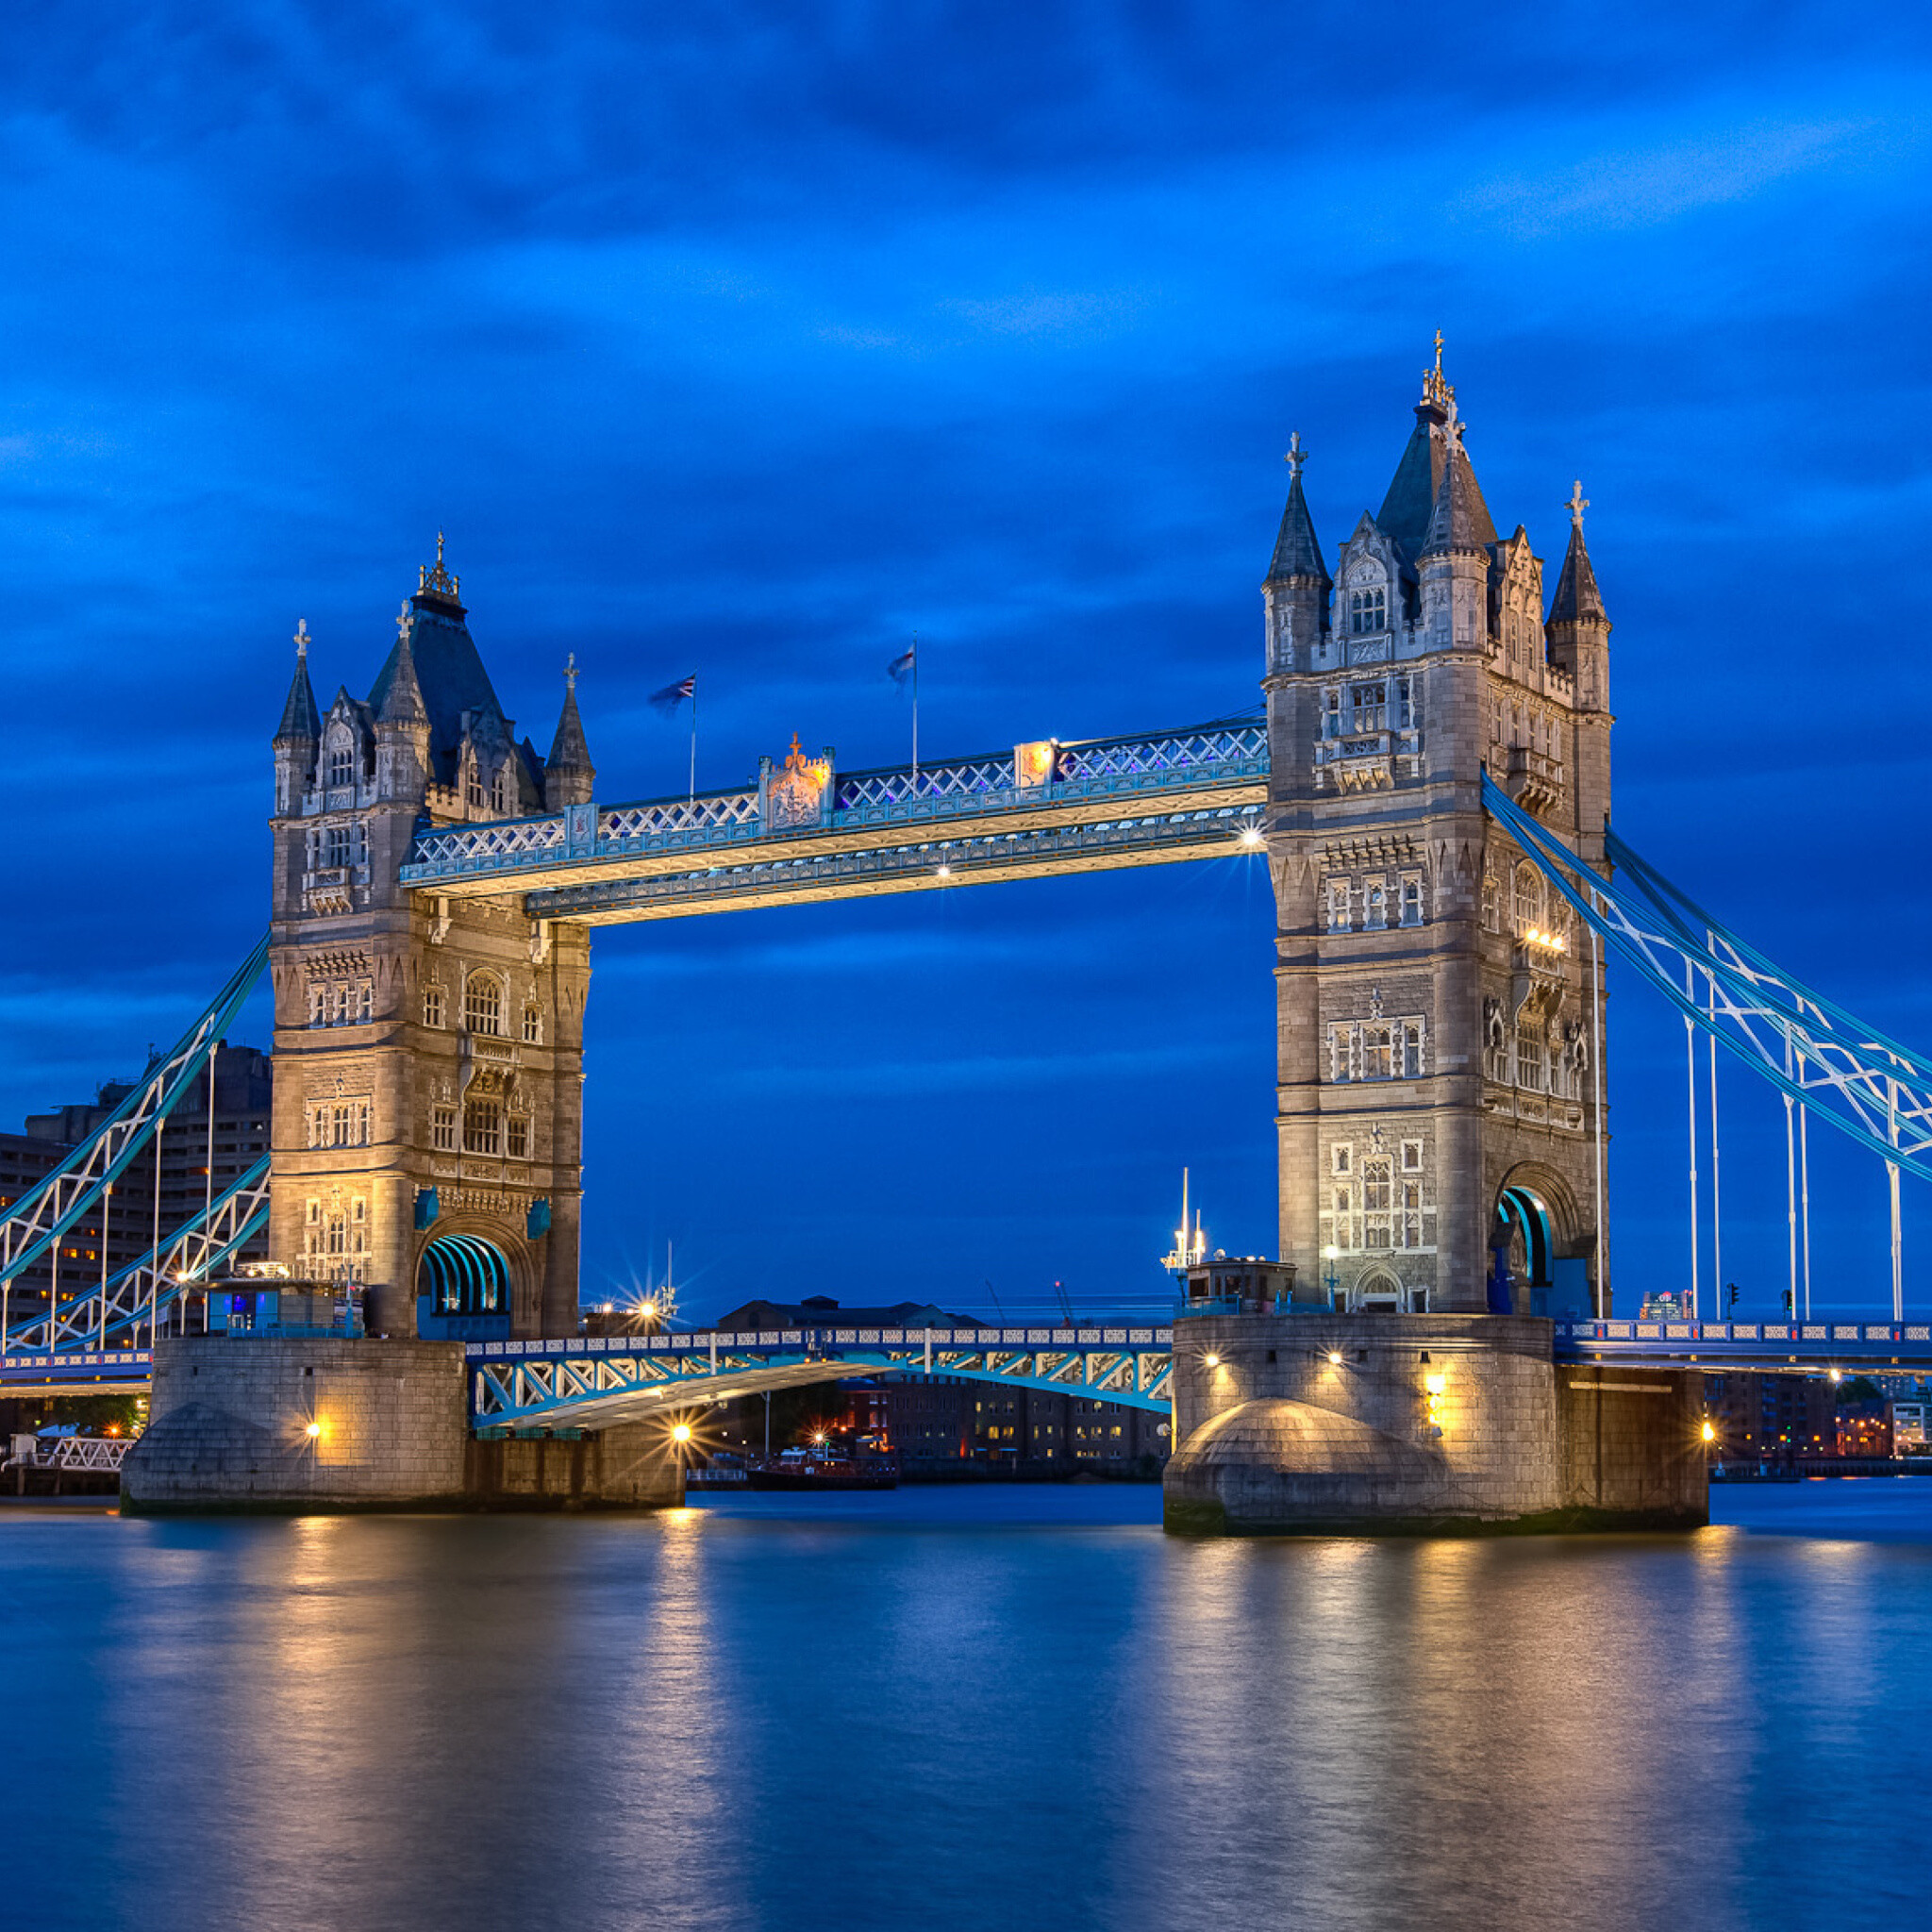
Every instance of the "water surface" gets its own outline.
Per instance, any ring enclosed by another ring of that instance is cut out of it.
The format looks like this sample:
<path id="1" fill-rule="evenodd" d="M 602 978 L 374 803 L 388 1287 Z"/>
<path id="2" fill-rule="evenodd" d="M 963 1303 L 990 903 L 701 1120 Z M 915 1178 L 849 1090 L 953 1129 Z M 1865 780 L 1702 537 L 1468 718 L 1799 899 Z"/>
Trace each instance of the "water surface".
<path id="1" fill-rule="evenodd" d="M 125 1522 L 102 1512 L 0 1511 L 0 1722 L 11 1788 L 1 1922 L 10 1927 L 202 1928 L 916 1928 L 1558 1927 L 1822 1927 L 1919 1907 L 1929 1876 L 1921 1826 L 1932 1787 L 1932 1483 L 1910 1480 L 1734 1489 L 1715 1497 L 1724 1523 L 1693 1537 L 1184 1542 L 1161 1536 L 1153 1488 L 939 1490 L 828 1498 L 741 1497 L 649 1518 Z"/>

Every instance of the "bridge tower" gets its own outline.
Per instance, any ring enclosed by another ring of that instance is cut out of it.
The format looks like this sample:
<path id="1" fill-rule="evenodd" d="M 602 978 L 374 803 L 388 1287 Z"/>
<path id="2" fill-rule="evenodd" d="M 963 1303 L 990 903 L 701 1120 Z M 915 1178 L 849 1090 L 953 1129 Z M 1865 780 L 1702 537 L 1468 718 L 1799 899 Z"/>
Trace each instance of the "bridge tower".
<path id="1" fill-rule="evenodd" d="M 1302 1294 L 1341 1307 L 1437 1313 L 1589 1311 L 1598 1283 L 1600 978 L 1593 981 L 1591 947 L 1480 804 L 1483 771 L 1595 864 L 1609 805 L 1607 618 L 1583 539 L 1581 486 L 1572 493 L 1569 551 L 1546 618 L 1541 563 L 1523 526 L 1499 540 L 1470 459 L 1438 339 L 1409 438 L 1377 514 L 1362 513 L 1329 574 L 1306 500 L 1298 436 L 1286 509 L 1265 585 L 1267 699 L 1272 765 L 1267 837 L 1276 898 L 1280 1254 L 1297 1264 Z"/>
<path id="2" fill-rule="evenodd" d="M 437 899 L 408 892 L 398 878 L 419 827 L 507 819 L 586 803 L 594 778 L 570 670 L 549 758 L 514 733 L 477 651 L 439 536 L 437 557 L 398 615 L 396 638 L 366 700 L 342 688 L 323 714 L 309 680 L 307 626 L 298 627 L 295 672 L 275 738 L 271 974 L 275 1007 L 270 1255 L 302 1277 L 362 1280 L 371 1286 L 371 1332 L 445 1339 L 557 1336 L 576 1332 L 583 1026 L 590 970 L 587 928 L 526 918 L 516 902 Z"/>

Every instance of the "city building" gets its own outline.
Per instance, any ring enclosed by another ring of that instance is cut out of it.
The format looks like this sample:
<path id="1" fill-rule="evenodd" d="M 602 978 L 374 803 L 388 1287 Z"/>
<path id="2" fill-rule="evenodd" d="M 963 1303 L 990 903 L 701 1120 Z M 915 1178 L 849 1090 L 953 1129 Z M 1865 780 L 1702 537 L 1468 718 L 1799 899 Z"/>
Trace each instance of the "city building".
<path id="1" fill-rule="evenodd" d="M 1890 1458 L 1896 1454 L 1892 1405 L 1882 1399 L 1846 1405 L 1837 1410 L 1837 1452 L 1840 1457 Z"/>
<path id="2" fill-rule="evenodd" d="M 111 1199 L 105 1196 L 66 1232 L 58 1251 L 15 1272 L 8 1296 L 9 1324 L 45 1312 L 49 1294 L 57 1290 L 63 1302 L 98 1285 L 104 1268 L 109 1277 L 149 1252 L 158 1232 L 164 1240 L 221 1195 L 268 1153 L 273 1097 L 272 1061 L 260 1049 L 220 1043 L 212 1058 L 212 1121 L 208 1075 L 189 1084 L 155 1141 L 142 1148 L 114 1182 Z M 91 1101 L 66 1103 L 26 1117 L 19 1134 L 0 1134 L 0 1208 L 10 1206 L 105 1124 L 137 1083 L 119 1079 L 101 1084 Z M 236 1261 L 260 1259 L 267 1254 L 266 1235 L 257 1235 L 237 1252 Z M 156 1200 L 156 1146 L 159 1151 L 159 1201 Z"/>
<path id="3" fill-rule="evenodd" d="M 1921 1399 L 1892 1403 L 1893 1439 L 1895 1453 L 1903 1454 L 1925 1448 L 1928 1441 L 1927 1430 L 1928 1419 L 1932 1419 L 1932 1406 Z"/>
<path id="4" fill-rule="evenodd" d="M 1840 1454 L 1834 1384 L 1823 1377 L 1738 1371 L 1704 1375 L 1706 1415 L 1715 1430 L 1711 1459 L 1723 1462 L 1782 1463 Z"/>

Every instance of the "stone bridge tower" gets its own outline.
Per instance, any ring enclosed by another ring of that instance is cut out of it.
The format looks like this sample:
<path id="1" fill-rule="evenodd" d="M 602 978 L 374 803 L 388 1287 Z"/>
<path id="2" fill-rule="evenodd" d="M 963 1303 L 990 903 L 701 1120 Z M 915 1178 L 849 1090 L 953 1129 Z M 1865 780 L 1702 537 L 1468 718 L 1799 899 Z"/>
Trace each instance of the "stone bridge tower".
<path id="1" fill-rule="evenodd" d="M 1581 488 L 1573 492 L 1569 549 L 1547 617 L 1540 561 L 1523 527 L 1499 540 L 1469 458 L 1438 343 L 1408 440 L 1378 513 L 1360 515 L 1330 576 L 1305 498 L 1299 438 L 1290 451 L 1293 478 L 1264 591 L 1272 777 L 1267 836 L 1276 897 L 1280 1247 L 1310 1299 L 1413 1312 L 1588 1312 L 1598 1283 L 1600 989 L 1589 941 L 1481 807 L 1483 771 L 1595 865 L 1609 807 L 1608 624 L 1583 541 Z"/>
<path id="2" fill-rule="evenodd" d="M 576 1332 L 583 1026 L 590 971 L 587 929 L 526 919 L 519 905 L 412 895 L 398 879 L 419 826 L 513 818 L 590 800 L 593 776 L 569 671 L 560 721 L 547 759 L 516 737 L 476 650 L 439 537 L 438 557 L 400 612 L 395 641 L 365 700 L 342 688 L 323 714 L 309 681 L 306 627 L 297 631 L 297 664 L 275 743 L 271 974 L 275 1006 L 270 1254 L 298 1275 L 368 1283 L 372 1333 L 452 1338 L 560 1336 Z"/>

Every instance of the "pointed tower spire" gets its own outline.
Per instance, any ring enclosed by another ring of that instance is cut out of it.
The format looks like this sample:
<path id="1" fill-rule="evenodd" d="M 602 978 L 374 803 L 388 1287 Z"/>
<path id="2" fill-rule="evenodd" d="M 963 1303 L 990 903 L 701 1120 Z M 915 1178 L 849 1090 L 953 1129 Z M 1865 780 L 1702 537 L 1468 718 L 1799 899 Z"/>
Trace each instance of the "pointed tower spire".
<path id="1" fill-rule="evenodd" d="M 1456 413 L 1452 393 L 1441 432 L 1443 441 L 1442 460 L 1427 531 L 1420 555 L 1425 557 L 1452 550 L 1481 550 L 1495 542 L 1495 534 L 1461 441 L 1466 426 Z"/>
<path id="2" fill-rule="evenodd" d="M 1583 528 L 1583 511 L 1589 508 L 1580 480 L 1574 481 L 1572 496 L 1563 505 L 1571 512 L 1572 527 L 1567 550 L 1549 618 L 1549 625 L 1592 622 L 1609 625 L 1586 546 Z"/>
<path id="3" fill-rule="evenodd" d="M 389 679 L 376 718 L 377 724 L 427 726 L 429 719 L 415 666 L 411 643 L 413 608 L 406 600 L 397 618 L 398 636 L 389 669 Z"/>
<path id="4" fill-rule="evenodd" d="M 297 651 L 295 668 L 280 722 L 273 741 L 277 744 L 319 741 L 320 717 L 308 674 L 307 659 L 309 640 L 305 620 L 298 619 L 298 626 L 293 638 Z"/>
<path id="5" fill-rule="evenodd" d="M 1325 587 L 1332 583 L 1305 498 L 1302 475 L 1307 454 L 1298 431 L 1291 435 L 1290 448 L 1284 458 L 1291 467 L 1291 483 L 1266 581 L 1269 586 L 1303 576 L 1317 578 Z"/>
<path id="6" fill-rule="evenodd" d="M 568 658 L 564 673 L 566 691 L 559 720 L 544 769 L 545 802 L 553 810 L 567 805 L 589 803 L 592 795 L 595 776 L 575 698 L 576 669 L 574 652 Z"/>

